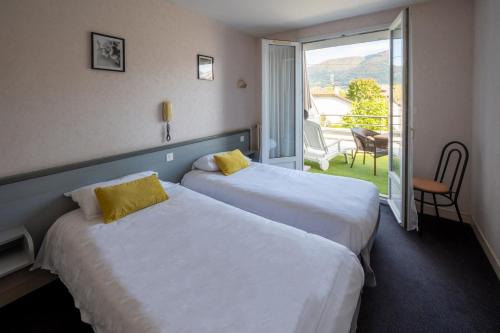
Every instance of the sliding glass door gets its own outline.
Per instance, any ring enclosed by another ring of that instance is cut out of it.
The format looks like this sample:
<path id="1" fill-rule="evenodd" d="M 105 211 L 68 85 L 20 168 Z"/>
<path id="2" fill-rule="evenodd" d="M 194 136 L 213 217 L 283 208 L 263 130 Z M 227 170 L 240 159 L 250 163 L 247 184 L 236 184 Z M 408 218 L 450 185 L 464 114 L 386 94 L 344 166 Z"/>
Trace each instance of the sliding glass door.
<path id="1" fill-rule="evenodd" d="M 271 164 L 288 168 L 299 169 L 303 168 L 302 128 L 303 124 L 302 95 L 302 66 L 301 47 L 300 43 L 280 41 L 262 40 L 262 140 L 261 159 L 263 163 Z"/>

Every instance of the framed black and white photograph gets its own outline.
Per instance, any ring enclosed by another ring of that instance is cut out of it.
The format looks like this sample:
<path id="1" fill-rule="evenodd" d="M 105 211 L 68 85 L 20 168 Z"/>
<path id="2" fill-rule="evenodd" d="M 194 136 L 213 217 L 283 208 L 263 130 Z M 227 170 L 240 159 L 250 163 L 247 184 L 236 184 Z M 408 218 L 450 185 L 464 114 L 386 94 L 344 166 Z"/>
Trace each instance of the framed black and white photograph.
<path id="1" fill-rule="evenodd" d="M 214 58 L 209 56 L 202 55 L 198 55 L 198 79 L 203 80 L 214 80 L 214 75 L 213 68 Z"/>
<path id="2" fill-rule="evenodd" d="M 92 69 L 106 70 L 111 71 L 125 72 L 125 40 L 122 38 L 91 32 L 91 53 Z"/>

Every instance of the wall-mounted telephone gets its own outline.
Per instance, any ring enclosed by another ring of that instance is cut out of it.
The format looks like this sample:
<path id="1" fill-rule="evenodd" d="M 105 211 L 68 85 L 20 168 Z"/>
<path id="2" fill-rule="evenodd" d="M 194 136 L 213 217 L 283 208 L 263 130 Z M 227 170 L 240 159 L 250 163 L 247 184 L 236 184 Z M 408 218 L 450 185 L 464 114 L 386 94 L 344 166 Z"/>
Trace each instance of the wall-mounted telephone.
<path id="1" fill-rule="evenodd" d="M 162 113 L 163 117 L 163 121 L 166 123 L 166 127 L 165 131 L 166 135 L 165 139 L 167 142 L 171 140 L 170 131 L 170 123 L 172 120 L 173 114 L 172 107 L 172 103 L 168 101 L 163 103 Z"/>

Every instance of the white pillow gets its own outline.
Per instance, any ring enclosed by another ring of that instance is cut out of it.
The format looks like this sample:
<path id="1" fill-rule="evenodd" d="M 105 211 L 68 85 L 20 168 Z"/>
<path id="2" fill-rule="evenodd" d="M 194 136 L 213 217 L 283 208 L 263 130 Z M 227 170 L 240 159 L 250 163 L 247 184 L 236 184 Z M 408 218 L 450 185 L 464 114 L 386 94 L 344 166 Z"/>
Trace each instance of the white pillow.
<path id="1" fill-rule="evenodd" d="M 159 175 L 154 171 L 147 171 L 129 175 L 116 179 L 104 182 L 97 183 L 85 186 L 63 194 L 67 197 L 71 197 L 74 202 L 78 203 L 84 214 L 86 219 L 90 220 L 97 217 L 101 216 L 102 212 L 95 194 L 94 190 L 99 187 L 106 187 L 128 182 L 150 176 L 154 174 Z"/>
<path id="2" fill-rule="evenodd" d="M 199 158 L 193 163 L 192 168 L 201 170 L 211 172 L 219 171 L 219 168 L 215 162 L 214 155 L 221 154 L 227 152 L 220 152 L 218 153 L 208 154 Z M 249 163 L 251 162 L 251 159 L 245 156 Z"/>

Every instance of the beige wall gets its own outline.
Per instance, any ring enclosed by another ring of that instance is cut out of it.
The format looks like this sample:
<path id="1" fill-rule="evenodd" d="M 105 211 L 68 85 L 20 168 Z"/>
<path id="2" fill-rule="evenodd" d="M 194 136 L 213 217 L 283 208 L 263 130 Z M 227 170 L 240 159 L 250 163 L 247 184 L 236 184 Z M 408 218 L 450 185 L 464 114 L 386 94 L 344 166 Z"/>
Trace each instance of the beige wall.
<path id="1" fill-rule="evenodd" d="M 173 142 L 215 134 L 234 129 L 249 127 L 257 121 L 260 109 L 259 52 L 259 39 L 238 32 L 222 24 L 175 7 L 162 0 L 84 0 L 3 0 L 0 12 L 0 177 L 155 146 L 162 145 L 162 124 L 160 120 L 160 102 L 169 98 L 174 104 L 174 119 L 172 125 Z M 126 39 L 126 73 L 90 70 L 90 31 L 120 36 Z M 200 81 L 196 79 L 196 53 L 215 56 L 215 81 Z M 241 77 L 249 83 L 246 89 L 236 89 L 236 82 Z"/>
<path id="2" fill-rule="evenodd" d="M 473 149 L 472 170 L 473 215 L 476 226 L 485 241 L 486 248 L 490 249 L 493 254 L 490 258 L 500 278 L 500 179 L 499 175 L 500 165 L 500 106 L 498 102 L 498 97 L 500 90 L 500 40 L 498 34 L 498 19 L 500 15 L 500 3 L 496 0 L 475 0 L 475 7 L 474 82 L 474 99 L 472 123 L 472 145 Z"/>
<path id="3" fill-rule="evenodd" d="M 457 140 L 464 142 L 470 149 L 471 137 L 472 89 L 472 30 L 472 0 L 435 0 L 430 2 L 416 5 L 410 8 L 411 39 L 413 62 L 413 86 L 412 90 L 415 134 L 414 139 L 414 174 L 419 176 L 433 177 L 438 159 L 442 148 L 448 141 Z M 471 206 L 470 201 L 470 166 L 465 178 L 460 200 L 460 206 L 465 218 L 470 221 Z M 456 218 L 455 214 L 446 217 Z M 433 213 L 430 208 L 428 213 Z"/>
<path id="4" fill-rule="evenodd" d="M 415 133 L 414 140 L 414 174 L 423 177 L 433 177 L 441 149 L 447 141 L 458 140 L 470 145 L 471 130 L 472 86 L 471 82 L 472 72 L 472 2 L 468 0 L 434 0 L 412 6 L 410 10 L 413 85 L 412 89 Z M 295 30 L 269 36 L 269 38 L 291 40 L 310 39 L 316 36 L 335 36 L 345 32 L 360 31 L 375 27 L 388 26 L 399 15 L 400 9 L 396 9 L 377 13 L 323 24 L 303 29 Z M 465 218 L 470 221 L 470 188 L 469 175 L 467 173 L 460 203 Z M 456 218 L 456 214 L 445 215 L 450 218 Z M 433 209 L 428 211 L 433 215 Z"/>

